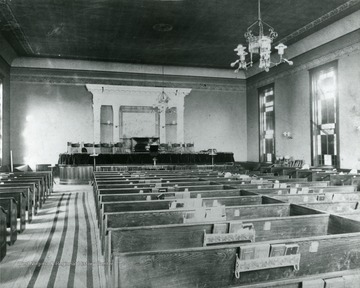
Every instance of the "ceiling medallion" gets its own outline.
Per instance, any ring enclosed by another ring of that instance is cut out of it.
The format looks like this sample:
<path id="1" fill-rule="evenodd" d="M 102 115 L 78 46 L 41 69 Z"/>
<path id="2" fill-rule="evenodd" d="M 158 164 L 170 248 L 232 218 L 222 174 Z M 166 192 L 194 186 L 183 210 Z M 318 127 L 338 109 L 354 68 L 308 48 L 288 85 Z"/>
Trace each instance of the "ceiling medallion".
<path id="1" fill-rule="evenodd" d="M 241 69 L 246 69 L 253 66 L 253 54 L 255 53 L 260 55 L 259 64 L 259 68 L 264 70 L 268 73 L 271 64 L 278 65 L 285 62 L 289 64 L 289 65 L 293 65 L 293 62 L 283 58 L 284 50 L 288 47 L 281 43 L 274 48 L 277 49 L 280 59 L 276 62 L 271 62 L 271 44 L 278 35 L 271 26 L 266 23 L 261 19 L 260 7 L 260 0 L 258 0 L 258 19 L 251 25 L 247 29 L 246 33 L 244 35 L 248 44 L 248 50 L 250 54 L 250 62 L 246 62 L 245 56 L 248 54 L 245 50 L 247 48 L 240 43 L 234 50 L 240 58 L 231 64 L 231 67 L 235 67 L 236 64 L 238 64 L 238 68 L 234 71 L 237 72 Z M 255 25 L 259 28 L 258 35 L 254 35 L 252 30 Z M 264 26 L 269 29 L 269 35 L 264 35 Z"/>
<path id="2" fill-rule="evenodd" d="M 160 32 L 168 32 L 172 30 L 173 28 L 173 26 L 169 24 L 163 23 L 157 23 L 159 24 L 155 24 L 153 27 L 154 30 Z"/>

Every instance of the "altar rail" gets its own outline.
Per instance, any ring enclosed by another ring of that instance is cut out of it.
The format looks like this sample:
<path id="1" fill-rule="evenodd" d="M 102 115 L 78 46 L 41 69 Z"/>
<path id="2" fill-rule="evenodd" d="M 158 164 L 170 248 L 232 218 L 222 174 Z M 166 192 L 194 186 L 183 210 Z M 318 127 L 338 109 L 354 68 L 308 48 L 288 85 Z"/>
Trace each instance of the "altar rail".
<path id="1" fill-rule="evenodd" d="M 154 155 L 149 153 L 130 153 L 126 154 L 99 154 L 96 158 L 96 165 L 123 164 L 121 165 L 153 164 Z M 171 164 L 175 165 L 180 164 L 206 164 L 210 165 L 212 162 L 212 155 L 201 153 L 160 153 L 156 155 L 157 164 Z M 93 165 L 93 158 L 87 153 L 80 153 L 78 154 L 60 154 L 59 157 L 58 164 L 67 165 Z M 234 163 L 234 158 L 233 153 L 219 152 L 214 157 L 214 164 Z"/>
<path id="2" fill-rule="evenodd" d="M 239 172 L 239 167 L 232 164 L 218 164 L 214 165 L 151 165 L 96 165 L 96 171 L 133 171 L 156 170 L 214 170 L 224 172 Z M 92 181 L 93 175 L 94 170 L 92 165 L 61 165 L 60 163 L 59 168 L 60 184 L 87 184 Z"/>

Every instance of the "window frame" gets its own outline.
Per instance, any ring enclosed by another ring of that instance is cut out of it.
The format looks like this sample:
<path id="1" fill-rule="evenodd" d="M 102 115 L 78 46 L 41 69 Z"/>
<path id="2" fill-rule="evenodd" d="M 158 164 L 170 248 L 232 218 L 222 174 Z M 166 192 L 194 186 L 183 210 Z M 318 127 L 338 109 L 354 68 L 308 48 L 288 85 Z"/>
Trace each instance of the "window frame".
<path id="1" fill-rule="evenodd" d="M 265 130 L 263 128 L 263 110 L 264 106 L 262 97 L 264 96 L 264 92 L 269 89 L 272 89 L 273 95 L 273 132 L 273 155 L 271 163 L 275 163 L 276 155 L 276 127 L 275 123 L 276 123 L 275 119 L 276 115 L 275 102 L 275 85 L 276 84 L 272 83 L 265 86 L 260 87 L 256 90 L 258 90 L 258 104 L 259 118 L 258 116 L 259 131 L 258 135 L 259 139 L 259 162 L 262 163 L 270 163 L 266 161 L 266 158 L 262 152 L 263 148 L 262 139 L 263 141 L 263 134 Z"/>
<path id="2" fill-rule="evenodd" d="M 335 103 L 336 107 L 335 112 L 335 129 L 336 139 L 335 143 L 336 147 L 336 164 L 331 166 L 335 168 L 340 168 L 340 160 L 341 162 L 340 153 L 340 131 L 339 102 L 339 86 L 338 65 L 338 61 L 336 60 L 317 67 L 309 70 L 309 78 L 310 100 L 310 117 L 311 147 L 311 166 L 320 167 L 328 167 L 325 165 L 319 165 L 319 163 L 316 163 L 314 145 L 318 144 L 314 142 L 315 132 L 314 125 L 318 122 L 314 122 L 316 119 L 315 115 L 319 113 L 318 109 L 313 108 L 317 106 L 315 102 L 317 99 L 314 85 L 315 77 L 318 77 L 322 72 L 327 73 L 333 69 L 335 76 L 336 89 L 335 94 Z"/>

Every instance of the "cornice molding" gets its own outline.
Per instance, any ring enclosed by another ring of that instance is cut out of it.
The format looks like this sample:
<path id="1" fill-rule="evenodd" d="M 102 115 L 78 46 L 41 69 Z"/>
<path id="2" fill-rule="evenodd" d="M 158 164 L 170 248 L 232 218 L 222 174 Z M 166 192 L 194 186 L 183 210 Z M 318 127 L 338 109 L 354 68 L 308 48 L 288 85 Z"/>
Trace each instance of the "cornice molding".
<path id="1" fill-rule="evenodd" d="M 255 80 L 253 81 L 250 80 L 247 85 L 247 89 L 252 89 L 262 87 L 272 83 L 277 79 L 284 78 L 304 70 L 309 70 L 335 60 L 336 60 L 345 55 L 348 55 L 360 53 L 360 41 L 351 45 L 342 48 L 310 61 L 299 65 L 293 68 L 265 78 L 258 81 Z"/>
<path id="2" fill-rule="evenodd" d="M 286 43 L 290 40 L 297 37 L 302 34 L 310 30 L 326 21 L 344 11 L 354 6 L 355 5 L 360 3 L 360 0 L 350 0 L 329 12 L 323 15 L 317 19 L 311 22 L 290 34 L 278 41 L 275 42 L 278 43 Z"/>
<path id="3" fill-rule="evenodd" d="M 126 95 L 151 96 L 157 96 L 161 93 L 163 88 L 159 87 L 135 86 L 112 85 L 90 84 L 86 84 L 86 89 L 94 95 L 101 96 L 105 96 L 108 94 L 116 94 L 121 93 Z M 171 96 L 175 96 L 184 97 L 188 95 L 191 91 L 191 88 L 164 88 L 164 91 Z"/>
<path id="4" fill-rule="evenodd" d="M 115 73 L 111 72 L 62 70 L 50 69 L 19 68 L 11 67 L 11 82 L 34 83 L 42 83 L 62 85 L 80 85 L 91 84 L 110 85 L 133 86 L 160 87 L 164 86 L 171 88 L 189 88 L 198 90 L 227 91 L 246 91 L 245 84 L 245 80 L 241 79 L 216 79 L 204 77 L 177 76 L 173 75 L 167 75 L 162 78 L 161 75 L 156 75 L 133 73 Z"/>
<path id="5" fill-rule="evenodd" d="M 2 29 L 10 30 L 17 39 L 21 46 L 28 55 L 30 55 L 34 54 L 34 52 L 25 34 L 21 28 L 14 15 L 10 7 L 7 3 L 8 2 L 4 0 L 0 1 L 0 12 L 9 24 L 5 25 Z"/>

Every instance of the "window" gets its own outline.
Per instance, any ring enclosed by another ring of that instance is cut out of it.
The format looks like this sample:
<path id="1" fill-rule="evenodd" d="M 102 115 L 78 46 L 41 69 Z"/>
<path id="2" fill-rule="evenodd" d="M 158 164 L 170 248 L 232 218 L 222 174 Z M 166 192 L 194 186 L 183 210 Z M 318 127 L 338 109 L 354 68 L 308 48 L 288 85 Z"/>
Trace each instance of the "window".
<path id="1" fill-rule="evenodd" d="M 337 109 L 338 105 L 337 100 L 337 68 L 336 64 L 330 64 L 311 71 L 311 75 L 312 117 L 311 121 L 312 131 L 312 165 L 317 167 L 326 166 L 339 167 L 338 150 L 338 133 L 337 129 L 338 125 L 338 116 Z"/>
<path id="2" fill-rule="evenodd" d="M 1 78 L 0 80 L 0 166 L 2 166 L 3 148 L 3 82 Z"/>
<path id="3" fill-rule="evenodd" d="M 259 122 L 260 120 L 260 162 L 264 162 L 273 163 L 275 156 L 275 140 L 274 135 L 275 125 L 274 102 L 274 89 L 273 85 L 262 88 L 259 89 L 260 117 Z"/>

